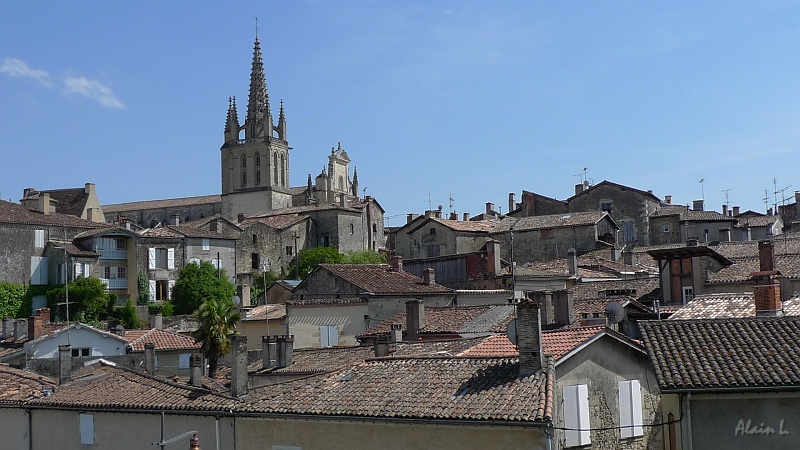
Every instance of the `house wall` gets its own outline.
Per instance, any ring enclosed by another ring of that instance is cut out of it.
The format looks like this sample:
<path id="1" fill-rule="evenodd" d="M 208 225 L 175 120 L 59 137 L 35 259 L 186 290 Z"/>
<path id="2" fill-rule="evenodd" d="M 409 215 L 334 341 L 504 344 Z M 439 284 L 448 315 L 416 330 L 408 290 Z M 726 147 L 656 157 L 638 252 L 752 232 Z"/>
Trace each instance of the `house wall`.
<path id="1" fill-rule="evenodd" d="M 589 414 L 592 448 L 607 449 L 640 449 L 663 448 L 663 435 L 661 427 L 644 427 L 644 436 L 621 439 L 619 429 L 604 429 L 599 428 L 620 427 L 618 381 L 639 379 L 642 397 L 642 416 L 644 424 L 657 424 L 662 422 L 662 409 L 657 380 L 645 354 L 619 342 L 610 337 L 602 337 L 556 366 L 555 415 L 556 427 L 564 427 L 563 386 L 582 384 L 588 385 Z M 556 448 L 564 448 L 565 444 L 564 430 L 556 430 L 557 444 Z"/>
<path id="2" fill-rule="evenodd" d="M 104 214 L 107 223 L 118 223 L 120 216 L 124 216 L 133 223 L 145 228 L 152 227 L 158 224 L 164 224 L 169 223 L 174 215 L 179 215 L 182 222 L 191 221 L 213 216 L 221 213 L 221 203 L 210 203 L 164 208 L 125 209 L 123 205 L 116 207 L 114 212 L 110 212 L 105 209 Z"/>
<path id="3" fill-rule="evenodd" d="M 605 202 L 612 202 L 611 217 L 622 228 L 624 220 L 634 220 L 636 232 L 636 245 L 650 245 L 650 216 L 660 204 L 656 199 L 635 190 L 620 185 L 600 183 L 581 194 L 567 199 L 569 212 L 584 212 L 601 210 L 601 204 Z"/>
<path id="4" fill-rule="evenodd" d="M 268 189 L 250 188 L 247 190 L 228 193 L 222 195 L 221 215 L 229 220 L 236 221 L 239 214 L 244 214 L 247 216 L 263 212 L 278 210 L 290 207 L 292 206 L 292 197 L 290 192 L 274 187 Z"/>
<path id="5" fill-rule="evenodd" d="M 674 216 L 654 217 L 650 218 L 650 244 L 653 245 L 674 244 L 683 242 L 681 226 L 680 223 L 679 216 Z M 664 225 L 668 225 L 670 231 L 666 232 L 664 231 Z"/>
<path id="6" fill-rule="evenodd" d="M 262 337 L 267 335 L 267 320 L 244 320 L 237 323 L 237 331 L 243 336 L 247 337 L 247 346 L 248 350 L 262 350 Z M 287 329 L 286 320 L 277 319 L 269 320 L 269 336 L 290 334 Z"/>
<path id="7" fill-rule="evenodd" d="M 689 222 L 683 227 L 684 238 L 697 238 L 699 242 L 703 243 L 708 242 L 716 242 L 721 241 L 720 228 L 725 228 L 732 229 L 735 221 L 728 222 L 718 221 L 713 222 Z M 708 234 L 707 239 L 704 231 L 708 230 Z M 733 238 L 736 236 L 730 236 Z"/>
<path id="8" fill-rule="evenodd" d="M 9 449 L 27 449 L 29 444 L 28 416 L 24 409 L 11 405 L 3 405 L 0 409 L 0 436 L 2 436 L 2 447 Z"/>
<path id="9" fill-rule="evenodd" d="M 483 450 L 489 448 L 513 450 L 518 449 L 536 450 L 546 448 L 544 431 L 537 427 L 490 426 L 449 424 L 434 425 L 419 422 L 353 421 L 294 420 L 249 418 L 238 418 L 235 424 L 237 448 L 284 448 L 279 446 L 295 447 L 303 450 L 348 448 L 352 450 L 380 448 L 386 450 L 426 449 L 455 450 Z"/>
<path id="10" fill-rule="evenodd" d="M 58 410 L 38 410 L 32 410 L 33 450 L 76 450 L 89 448 L 99 450 L 138 450 L 157 447 L 152 444 L 161 441 L 161 414 L 120 412 L 84 412 L 92 415 L 94 420 L 94 445 L 82 445 L 80 439 L 79 421 L 80 411 Z M 217 425 L 213 416 L 182 414 L 174 414 L 167 412 L 164 417 L 164 439 L 168 439 L 189 431 L 196 430 L 202 448 L 213 449 L 217 438 L 216 430 Z M 234 428 L 233 419 L 223 416 L 219 421 L 220 449 L 232 449 L 237 448 L 234 438 Z M 184 442 L 174 444 L 166 448 L 189 448 L 189 437 Z M 12 448 L 28 448 L 24 446 Z"/>
<path id="11" fill-rule="evenodd" d="M 31 257 L 45 257 L 45 245 L 49 239 L 64 240 L 64 228 L 60 227 L 41 226 L 31 225 L 0 224 L 0 280 L 18 284 L 31 284 Z M 47 277 L 49 284 L 55 284 L 55 267 L 59 261 L 48 261 Z M 36 230 L 44 230 L 44 245 L 40 248 L 35 247 L 35 238 Z M 67 239 L 71 239 L 86 229 L 66 228 Z"/>
<path id="12" fill-rule="evenodd" d="M 137 270 L 135 273 L 141 272 L 145 273 L 149 281 L 176 281 L 179 277 L 181 268 L 187 263 L 186 255 L 183 249 L 184 243 L 182 239 L 178 238 L 152 238 L 148 237 L 140 240 L 136 257 L 137 259 Z M 173 269 L 165 268 L 161 268 L 149 269 L 149 248 L 157 249 L 161 248 L 174 250 L 174 262 Z M 157 299 L 151 296 L 150 301 L 154 301 Z M 171 291 L 168 296 L 171 298 Z"/>
<path id="13" fill-rule="evenodd" d="M 69 329 L 69 342 L 73 349 L 80 348 L 92 348 L 92 356 L 123 355 L 126 353 L 126 342 L 116 338 L 109 334 L 101 333 L 89 328 L 76 326 Z M 28 350 L 29 358 L 35 359 L 46 358 L 58 358 L 58 344 L 67 344 L 67 332 L 63 331 L 54 334 L 32 345 L 28 342 L 24 344 L 24 348 Z"/>
<path id="14" fill-rule="evenodd" d="M 556 214 L 564 213 L 568 211 L 567 203 L 559 200 L 547 197 L 532 192 L 522 191 L 521 214 L 515 214 L 514 217 L 521 217 Z"/>
<path id="15" fill-rule="evenodd" d="M 575 248 L 578 254 L 585 253 L 597 249 L 598 234 L 595 225 L 583 226 L 552 228 L 545 230 L 532 230 L 514 231 L 514 254 L 513 259 L 518 265 L 534 261 L 546 261 L 566 257 L 569 248 Z M 501 242 L 501 258 L 511 261 L 511 247 L 510 233 L 492 234 L 493 238 Z"/>
<path id="16" fill-rule="evenodd" d="M 355 303 L 357 304 L 308 306 L 287 305 L 287 319 L 288 333 L 295 336 L 294 348 L 317 348 L 321 347 L 320 326 L 325 325 L 334 325 L 338 326 L 339 340 L 338 345 L 359 345 L 355 337 L 367 330 L 367 322 L 365 318 L 369 309 L 367 303 Z M 280 334 L 275 331 L 271 334 Z"/>
<path id="17" fill-rule="evenodd" d="M 186 246 L 182 249 L 185 253 L 183 260 L 187 262 L 195 258 L 204 261 L 211 261 L 217 258 L 218 253 L 221 260 L 222 268 L 225 269 L 229 277 L 234 276 L 237 272 L 236 247 L 236 241 L 232 239 L 217 239 L 209 238 L 209 250 L 203 250 L 203 238 L 185 238 L 184 242 Z"/>
<path id="18" fill-rule="evenodd" d="M 315 230 L 306 228 L 310 225 L 306 220 L 281 230 L 270 227 L 260 223 L 253 223 L 246 226 L 242 233 L 236 250 L 238 270 L 239 273 L 259 273 L 263 271 L 262 267 L 252 268 L 252 253 L 258 253 L 261 265 L 269 260 L 270 270 L 276 273 L 287 272 L 298 251 L 316 246 Z M 287 245 L 292 247 L 292 254 L 287 256 L 286 249 Z M 298 235 L 296 249 L 294 235 Z"/>

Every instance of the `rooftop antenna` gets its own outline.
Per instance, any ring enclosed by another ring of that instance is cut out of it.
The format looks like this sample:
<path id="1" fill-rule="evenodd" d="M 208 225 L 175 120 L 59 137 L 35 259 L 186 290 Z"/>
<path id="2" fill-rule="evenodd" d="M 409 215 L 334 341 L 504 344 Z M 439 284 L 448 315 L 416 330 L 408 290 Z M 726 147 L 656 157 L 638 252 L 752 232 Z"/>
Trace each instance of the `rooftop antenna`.
<path id="1" fill-rule="evenodd" d="M 701 185 L 701 198 L 704 202 L 704 178 L 702 178 L 699 180 L 699 184 Z"/>
<path id="2" fill-rule="evenodd" d="M 765 205 L 765 213 L 768 209 L 769 201 L 768 190 L 765 189 L 765 196 L 762 200 L 764 201 Z"/>
<path id="3" fill-rule="evenodd" d="M 449 212 L 452 216 L 453 208 L 453 204 L 454 200 L 452 196 L 452 192 L 450 192 L 449 195 Z"/>
<path id="4" fill-rule="evenodd" d="M 725 201 L 726 209 L 729 209 L 730 207 L 729 196 L 729 192 L 733 189 L 732 188 L 726 189 L 722 190 L 723 193 L 724 191 L 725 197 Z"/>
<path id="5" fill-rule="evenodd" d="M 432 211 L 432 209 L 431 194 L 430 191 L 428 195 L 429 199 L 428 197 L 429 205 L 429 211 Z"/>
<path id="6" fill-rule="evenodd" d="M 584 167 L 582 171 L 583 172 L 577 173 L 579 174 L 574 174 L 574 176 L 578 176 L 580 178 L 581 184 L 588 180 L 587 171 L 588 167 Z"/>
<path id="7" fill-rule="evenodd" d="M 775 192 L 776 200 L 774 207 L 774 212 L 777 216 L 777 211 L 778 207 L 777 202 L 777 194 L 780 193 L 781 195 L 781 206 L 785 206 L 786 202 L 785 193 L 785 191 L 789 189 L 792 185 L 790 185 L 781 189 L 777 189 Z"/>

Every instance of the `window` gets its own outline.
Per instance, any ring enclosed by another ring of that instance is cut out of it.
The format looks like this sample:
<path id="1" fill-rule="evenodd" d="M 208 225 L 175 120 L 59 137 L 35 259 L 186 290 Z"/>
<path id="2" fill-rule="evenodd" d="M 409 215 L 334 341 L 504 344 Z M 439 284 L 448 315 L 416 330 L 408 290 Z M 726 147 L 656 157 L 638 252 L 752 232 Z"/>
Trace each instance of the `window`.
<path id="1" fill-rule="evenodd" d="M 585 383 L 580 385 L 566 386 L 563 387 L 563 403 L 564 419 L 565 433 L 566 447 L 587 445 L 591 443 L 590 430 L 588 400 L 588 387 Z"/>
<path id="2" fill-rule="evenodd" d="M 620 432 L 622 439 L 640 436 L 644 434 L 643 428 L 641 394 L 640 384 L 638 380 L 624 380 L 618 382 L 619 396 Z"/>
<path id="3" fill-rule="evenodd" d="M 285 155 L 281 154 L 281 163 L 280 167 L 281 171 L 281 186 L 286 186 L 286 182 L 285 177 L 286 174 L 285 169 L 285 163 L 284 156 Z"/>
<path id="4" fill-rule="evenodd" d="M 350 226 L 350 234 L 353 235 L 354 233 L 354 224 L 351 223 Z"/>
<path id="5" fill-rule="evenodd" d="M 71 353 L 72 357 L 87 357 L 92 356 L 91 348 L 72 348 Z"/>
<path id="6" fill-rule="evenodd" d="M 260 257 L 258 253 L 252 253 L 251 256 L 251 268 L 255 270 L 260 270 Z"/>
<path id="7" fill-rule="evenodd" d="M 93 415 L 89 414 L 79 414 L 79 421 L 80 443 L 84 445 L 95 445 L 94 426 Z"/>
<path id="8" fill-rule="evenodd" d="M 189 369 L 190 367 L 190 354 L 188 353 L 181 353 L 183 354 L 179 354 L 179 369 Z"/>
<path id="9" fill-rule="evenodd" d="M 254 156 L 255 173 L 254 182 L 255 185 L 260 185 L 261 179 L 261 160 L 260 155 L 257 151 Z"/>
<path id="10" fill-rule="evenodd" d="M 57 265 L 57 279 L 56 283 L 60 285 L 65 283 L 64 282 L 64 273 L 65 275 L 64 269 L 64 265 L 60 263 L 58 264 Z"/>
<path id="11" fill-rule="evenodd" d="M 40 257 L 32 256 L 31 259 L 31 279 L 30 283 L 33 285 L 44 285 L 48 284 L 48 257 Z"/>
<path id="12" fill-rule="evenodd" d="M 669 224 L 665 224 L 667 223 L 663 224 L 663 232 L 668 233 L 670 231 L 670 227 Z"/>
<path id="13" fill-rule="evenodd" d="M 338 345 L 338 325 L 320 325 L 320 343 L 321 347 L 327 347 L 334 346 Z"/>
<path id="14" fill-rule="evenodd" d="M 190 258 L 189 261 L 190 264 L 197 264 L 199 265 L 201 261 L 199 258 Z"/>
<path id="15" fill-rule="evenodd" d="M 173 248 L 149 248 L 148 251 L 149 264 L 148 265 L 149 269 L 167 269 L 171 270 L 174 269 L 175 249 Z"/>
<path id="16" fill-rule="evenodd" d="M 257 236 L 258 235 L 254 234 L 252 236 L 252 242 L 253 244 L 257 244 Z"/>
<path id="17" fill-rule="evenodd" d="M 155 283 L 156 292 L 155 293 L 155 301 L 164 301 L 169 300 L 169 292 L 170 288 L 168 280 L 156 280 Z"/>
<path id="18" fill-rule="evenodd" d="M 126 279 L 127 277 L 127 268 L 123 266 L 119 266 L 121 267 L 117 267 L 117 278 L 122 279 Z"/>
<path id="19" fill-rule="evenodd" d="M 35 247 L 38 248 L 44 248 L 45 244 L 45 231 L 43 230 L 35 230 Z"/>
<path id="20" fill-rule="evenodd" d="M 274 162 L 273 166 L 274 178 L 272 183 L 274 184 L 278 184 L 278 156 L 277 151 L 274 155 Z"/>
<path id="21" fill-rule="evenodd" d="M 436 235 L 436 229 L 434 228 L 430 228 L 429 230 L 429 234 L 432 235 Z"/>
<path id="22" fill-rule="evenodd" d="M 212 266 L 216 269 L 221 269 L 222 267 L 221 259 L 217 258 L 215 258 L 211 260 L 211 262 Z"/>
<path id="23" fill-rule="evenodd" d="M 292 256 L 293 254 L 293 247 L 291 246 L 286 246 L 285 251 L 287 256 Z"/>
<path id="24" fill-rule="evenodd" d="M 600 205 L 601 212 L 602 211 L 604 211 L 610 214 L 612 212 L 613 206 L 613 202 L 609 201 L 602 201 Z"/>
<path id="25" fill-rule="evenodd" d="M 376 223 L 373 223 L 372 226 L 372 232 L 375 233 L 377 232 L 377 227 Z"/>
<path id="26" fill-rule="evenodd" d="M 113 238 L 115 247 L 117 250 L 127 249 L 127 242 L 125 238 Z"/>
<path id="27" fill-rule="evenodd" d="M 241 158 L 241 168 L 240 175 L 241 183 L 241 187 L 246 187 L 247 183 L 247 164 L 246 155 L 243 154 Z"/>
<path id="28" fill-rule="evenodd" d="M 208 238 L 204 238 L 203 240 L 202 238 L 202 250 L 206 251 L 210 250 L 210 241 Z"/>

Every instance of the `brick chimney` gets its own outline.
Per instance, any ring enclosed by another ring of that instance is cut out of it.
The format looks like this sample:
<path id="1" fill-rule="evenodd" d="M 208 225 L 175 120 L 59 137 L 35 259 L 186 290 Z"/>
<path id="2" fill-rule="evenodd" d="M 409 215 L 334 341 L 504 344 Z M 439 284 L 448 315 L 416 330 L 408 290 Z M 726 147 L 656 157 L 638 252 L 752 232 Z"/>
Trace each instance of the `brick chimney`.
<path id="1" fill-rule="evenodd" d="M 423 281 L 425 285 L 432 285 L 436 284 L 435 277 L 435 270 L 432 268 L 426 268 L 423 272 Z"/>
<path id="2" fill-rule="evenodd" d="M 543 368 L 543 360 L 541 340 L 540 305 L 531 300 L 522 300 L 517 306 L 517 311 L 516 328 L 518 341 L 517 345 L 519 352 L 519 377 L 527 377 L 536 373 Z"/>
<path id="3" fill-rule="evenodd" d="M 38 308 L 35 314 L 41 317 L 42 325 L 46 325 L 50 324 L 51 320 L 50 308 Z"/>
<path id="4" fill-rule="evenodd" d="M 237 223 L 241 223 L 243 222 L 245 218 L 245 214 L 243 213 L 238 213 L 237 219 Z"/>
<path id="5" fill-rule="evenodd" d="M 155 357 L 155 343 L 149 342 L 145 344 L 144 357 L 144 361 L 145 371 L 149 374 L 154 376 L 156 368 Z"/>
<path id="6" fill-rule="evenodd" d="M 754 283 L 754 297 L 756 316 L 778 317 L 783 316 L 780 281 L 780 272 L 775 270 L 774 259 L 774 250 L 772 241 L 761 241 L 758 243 L 759 257 L 759 272 L 755 272 L 751 274 L 751 279 Z"/>
<path id="7" fill-rule="evenodd" d="M 403 257 L 398 255 L 393 257 L 392 257 L 390 261 L 390 267 L 400 272 L 403 272 Z"/>
<path id="8" fill-rule="evenodd" d="M 417 341 L 420 331 L 425 325 L 425 319 L 424 304 L 422 300 L 418 299 L 414 299 L 406 302 L 406 341 Z"/>
<path id="9" fill-rule="evenodd" d="M 389 355 L 389 334 L 385 333 L 382 333 L 377 335 L 375 339 L 374 350 L 376 357 L 384 357 Z"/>
<path id="10" fill-rule="evenodd" d="M 759 261 L 759 270 L 762 272 L 771 271 L 775 270 L 774 261 L 774 246 L 772 241 L 761 241 L 758 243 Z"/>
<path id="11" fill-rule="evenodd" d="M 449 220 L 456 221 L 458 221 L 458 214 L 454 211 L 450 213 Z"/>
<path id="12" fill-rule="evenodd" d="M 27 339 L 30 341 L 34 340 L 42 336 L 43 327 L 42 322 L 42 317 L 38 316 L 31 316 L 28 321 L 28 330 Z"/>
<path id="13" fill-rule="evenodd" d="M 190 369 L 189 380 L 189 384 L 196 387 L 200 387 L 202 384 L 202 368 L 201 364 L 203 359 L 201 355 L 197 354 L 191 354 L 189 360 Z"/>
<path id="14" fill-rule="evenodd" d="M 70 381 L 72 376 L 72 364 L 71 357 L 72 359 L 71 344 L 62 344 L 58 346 L 59 368 L 59 384 L 63 384 Z"/>
<path id="15" fill-rule="evenodd" d="M 247 336 L 235 335 L 232 339 L 232 349 L 233 353 L 231 387 L 231 396 L 236 397 L 240 397 L 247 394 Z"/>

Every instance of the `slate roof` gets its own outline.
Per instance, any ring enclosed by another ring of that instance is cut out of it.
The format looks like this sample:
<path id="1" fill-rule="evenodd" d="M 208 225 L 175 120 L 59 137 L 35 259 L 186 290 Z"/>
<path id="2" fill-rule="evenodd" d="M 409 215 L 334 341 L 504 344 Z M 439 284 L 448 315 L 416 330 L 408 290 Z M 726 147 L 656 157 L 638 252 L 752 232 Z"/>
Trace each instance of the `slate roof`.
<path id="1" fill-rule="evenodd" d="M 728 293 L 706 294 L 699 295 L 673 313 L 668 320 L 704 319 L 725 318 L 756 317 L 754 295 L 751 291 L 745 293 Z M 800 298 L 796 297 L 783 302 L 784 316 L 800 316 Z"/>
<path id="2" fill-rule="evenodd" d="M 154 343 L 156 351 L 166 350 L 198 349 L 202 346 L 192 337 L 161 329 L 154 329 L 145 330 L 126 330 L 123 337 L 131 347 L 134 352 L 144 352 L 145 343 Z"/>
<path id="3" fill-rule="evenodd" d="M 698 391 L 704 392 L 723 391 L 779 390 L 783 389 L 800 390 L 800 352 L 796 340 L 800 333 L 800 317 L 768 318 L 747 318 L 652 321 L 639 322 L 645 345 L 662 392 L 675 392 Z"/>
<path id="4" fill-rule="evenodd" d="M 13 368 L 4 364 L 0 364 L 0 404 L 19 404 L 37 398 L 43 397 L 51 392 L 57 384 L 56 380 L 18 369 Z"/>
<path id="5" fill-rule="evenodd" d="M 479 306 L 429 307 L 424 308 L 424 319 L 425 325 L 419 330 L 419 334 L 456 334 L 479 333 L 504 333 L 507 325 L 513 318 L 514 310 L 513 305 L 483 305 Z M 392 324 L 401 324 L 402 330 L 406 332 L 406 312 L 402 311 L 366 330 L 360 336 L 373 336 L 377 334 L 390 332 Z"/>
<path id="6" fill-rule="evenodd" d="M 284 229 L 301 222 L 308 220 L 308 216 L 302 216 L 298 214 L 282 214 L 278 215 L 271 215 L 260 217 L 252 217 L 244 219 L 241 223 L 241 226 L 247 226 L 255 223 L 259 223 L 271 228 L 278 229 Z"/>
<path id="7" fill-rule="evenodd" d="M 41 193 L 48 193 L 51 199 L 57 200 L 56 211 L 60 213 L 72 215 L 77 217 L 81 217 L 84 211 L 89 195 L 86 191 L 85 187 L 79 188 L 72 188 L 52 190 L 33 190 L 29 192 L 28 199 L 37 199 Z"/>
<path id="8" fill-rule="evenodd" d="M 45 214 L 16 203 L 0 200 L 0 223 L 42 226 L 51 226 L 93 229 L 100 228 L 107 228 L 108 224 L 94 222 L 81 219 L 73 215 L 60 213 L 55 213 Z"/>
<path id="9" fill-rule="evenodd" d="M 142 201 L 104 205 L 102 206 L 104 213 L 115 213 L 136 210 L 142 210 L 162 208 L 167 208 L 184 207 L 217 203 L 221 203 L 221 195 L 215 195 L 199 196 L 157 200 Z"/>
<path id="10" fill-rule="evenodd" d="M 286 318 L 286 306 L 281 304 L 272 304 L 268 305 L 260 305 L 252 308 L 242 320 L 246 321 L 267 320 L 274 320 Z"/>
<path id="11" fill-rule="evenodd" d="M 750 280 L 752 272 L 760 272 L 760 267 L 758 258 L 749 258 L 747 259 L 739 259 L 733 260 L 733 264 L 723 268 L 719 271 L 710 273 L 707 282 L 709 284 L 714 284 L 738 282 L 744 282 Z M 775 263 L 775 269 L 779 271 L 784 277 L 792 279 L 800 278 L 800 255 L 776 255 L 774 259 Z"/>
<path id="12" fill-rule="evenodd" d="M 513 231 L 517 232 L 522 231 L 528 231 L 544 229 L 583 226 L 591 226 L 596 224 L 609 214 L 600 210 L 591 212 L 575 212 L 558 214 L 534 216 L 525 217 L 521 218 L 507 217 L 497 224 L 494 233 L 508 232 L 513 226 Z"/>
<path id="13" fill-rule="evenodd" d="M 229 411 L 237 402 L 229 397 L 204 389 L 176 383 L 159 378 L 131 371 L 127 369 L 96 364 L 86 376 L 74 379 L 60 386 L 58 391 L 50 396 L 30 401 L 29 405 L 69 408 L 78 408 L 82 410 L 104 409 L 149 410 L 218 411 Z"/>
<path id="14" fill-rule="evenodd" d="M 343 280 L 352 284 L 365 292 L 376 294 L 446 294 L 455 292 L 450 289 L 437 284 L 426 285 L 422 279 L 410 273 L 393 269 L 387 264 L 321 264 L 317 270 L 324 270 Z M 301 285 L 313 279 L 313 272 Z"/>
<path id="15" fill-rule="evenodd" d="M 679 221 L 692 222 L 712 222 L 717 221 L 732 222 L 732 223 L 737 221 L 737 219 L 729 216 L 727 216 L 715 211 L 709 211 L 705 210 L 701 211 L 691 210 L 688 206 L 676 205 L 666 205 L 658 208 L 655 212 L 651 214 L 651 217 L 658 217 L 679 216 Z"/>
<path id="16" fill-rule="evenodd" d="M 248 411 L 340 416 L 412 419 L 488 421 L 494 420 L 527 423 L 541 423 L 552 419 L 553 403 L 554 370 L 551 360 L 545 369 L 527 377 L 519 378 L 519 363 L 512 358 L 418 357 L 401 357 L 375 358 L 347 369 L 297 385 L 297 389 L 275 393 L 275 385 L 251 391 L 254 400 L 244 409 Z"/>

